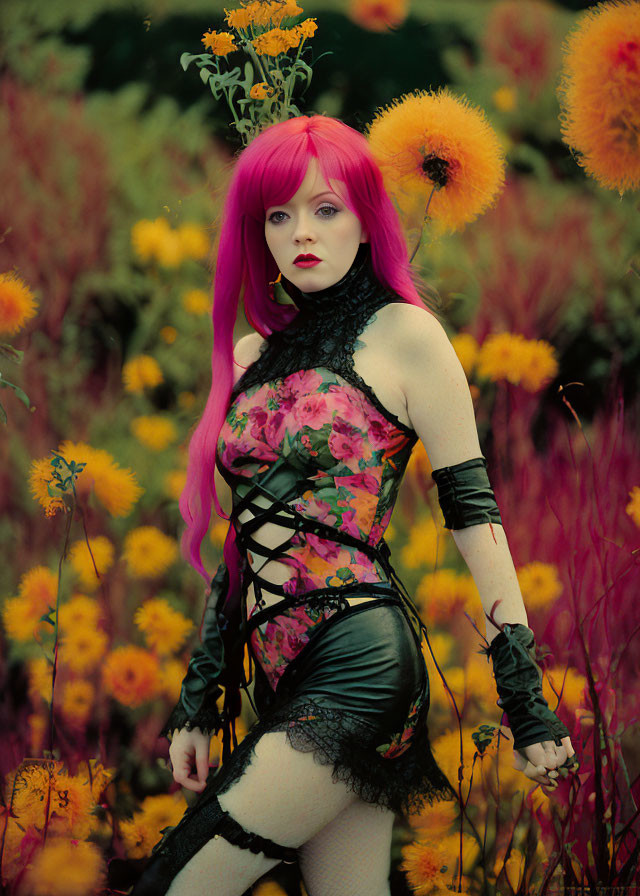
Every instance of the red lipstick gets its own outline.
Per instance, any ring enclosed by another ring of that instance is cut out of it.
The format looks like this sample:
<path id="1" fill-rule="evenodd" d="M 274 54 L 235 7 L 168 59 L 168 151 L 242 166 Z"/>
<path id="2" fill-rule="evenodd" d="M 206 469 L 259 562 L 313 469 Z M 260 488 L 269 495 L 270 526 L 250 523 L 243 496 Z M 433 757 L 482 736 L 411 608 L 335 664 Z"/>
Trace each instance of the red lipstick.
<path id="1" fill-rule="evenodd" d="M 322 261 L 312 254 L 299 254 L 294 261 L 294 265 L 302 267 L 309 267 L 314 266 Z"/>

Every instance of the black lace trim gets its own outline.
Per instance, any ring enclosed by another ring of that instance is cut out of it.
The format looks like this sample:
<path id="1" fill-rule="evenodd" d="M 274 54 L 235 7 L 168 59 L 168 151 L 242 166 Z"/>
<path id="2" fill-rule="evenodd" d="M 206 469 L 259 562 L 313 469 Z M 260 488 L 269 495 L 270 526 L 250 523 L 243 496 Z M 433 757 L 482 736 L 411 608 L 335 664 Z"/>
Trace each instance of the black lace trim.
<path id="1" fill-rule="evenodd" d="M 237 381 L 231 392 L 231 402 L 250 388 L 308 369 L 325 368 L 337 374 L 363 393 L 379 412 L 402 431 L 417 438 L 414 431 L 381 403 L 371 388 L 355 370 L 353 364 L 353 352 L 359 336 L 375 312 L 392 303 L 405 303 L 405 299 L 382 285 L 375 276 L 372 268 L 369 244 L 361 244 L 351 269 L 337 284 L 315 293 L 303 293 L 283 277 L 282 284 L 301 310 L 286 327 L 269 335 L 260 350 L 260 356 Z"/>
<path id="2" fill-rule="evenodd" d="M 394 758 L 383 758 L 378 751 L 380 736 L 370 724 L 344 710 L 338 710 L 305 698 L 300 698 L 268 712 L 255 722 L 228 760 L 210 777 L 207 787 L 212 786 L 218 795 L 227 791 L 251 763 L 253 747 L 266 732 L 285 731 L 288 743 L 296 750 L 312 753 L 317 764 L 333 766 L 333 779 L 344 783 L 365 802 L 380 805 L 399 813 L 411 814 L 421 811 L 426 803 L 457 799 L 455 789 L 437 763 L 431 749 L 427 721 L 428 703 L 424 706 L 417 723 L 410 747 L 402 754 Z"/>

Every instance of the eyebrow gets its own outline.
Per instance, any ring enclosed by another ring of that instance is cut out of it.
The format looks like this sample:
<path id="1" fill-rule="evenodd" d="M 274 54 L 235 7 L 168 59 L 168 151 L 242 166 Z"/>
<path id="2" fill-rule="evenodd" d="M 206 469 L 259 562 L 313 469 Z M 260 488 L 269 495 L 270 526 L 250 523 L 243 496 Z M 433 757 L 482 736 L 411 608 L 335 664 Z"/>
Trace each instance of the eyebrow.
<path id="1" fill-rule="evenodd" d="M 327 190 L 317 194 L 310 198 L 310 202 L 314 201 L 322 196 L 328 195 L 332 195 L 340 199 L 337 193 L 331 190 Z M 279 204 L 284 205 L 289 204 L 290 200 L 282 203 Z M 273 206 L 268 207 L 275 207 L 278 205 L 276 204 Z"/>

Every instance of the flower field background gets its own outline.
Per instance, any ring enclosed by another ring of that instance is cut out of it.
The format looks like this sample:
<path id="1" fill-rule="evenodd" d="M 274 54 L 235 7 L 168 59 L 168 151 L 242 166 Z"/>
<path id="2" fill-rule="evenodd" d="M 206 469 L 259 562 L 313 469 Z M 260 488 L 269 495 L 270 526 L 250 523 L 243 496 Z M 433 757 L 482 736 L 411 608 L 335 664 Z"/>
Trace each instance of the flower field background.
<path id="1" fill-rule="evenodd" d="M 428 456 L 417 446 L 388 533 L 393 562 L 429 626 L 430 730 L 436 759 L 459 790 L 459 799 L 398 820 L 394 830 L 391 893 L 548 894 L 579 885 L 632 887 L 639 875 L 640 727 L 640 452 L 640 4 L 631 0 L 598 4 L 528 0 L 302 0 L 298 40 L 310 39 L 313 72 L 299 110 L 333 115 L 367 134 L 403 220 L 416 269 L 440 296 L 439 313 L 469 380 L 481 440 L 543 670 L 545 698 L 570 731 L 581 769 L 548 794 L 514 768 L 509 729 L 502 725 L 491 667 L 479 651 L 485 630 L 479 595 L 439 511 Z M 186 448 L 210 387 L 212 281 L 222 200 L 243 131 L 230 126 L 230 107 L 203 92 L 203 73 L 180 65 L 181 53 L 208 50 L 224 64 L 233 44 L 223 4 L 213 0 L 58 0 L 53 4 L 8 0 L 0 13 L 0 386 L 0 543 L 6 560 L 0 569 L 0 814 L 1 889 L 12 896 L 81 896 L 127 893 L 164 827 L 178 823 L 188 803 L 165 764 L 168 744 L 156 736 L 179 694 L 204 607 L 202 582 L 180 554 L 179 497 L 185 482 Z M 297 867 L 281 865 L 253 889 L 260 896 L 305 893 Z M 214 517 L 202 556 L 211 572 L 219 564 L 227 523 Z M 254 103 L 277 101 L 265 60 L 265 80 L 246 88 Z M 236 730 L 240 738 L 255 718 L 247 702 Z M 212 739 L 210 762 L 219 762 L 221 744 Z M 255 52 L 275 53 L 272 35 Z M 249 331 L 241 314 L 236 336 Z"/>

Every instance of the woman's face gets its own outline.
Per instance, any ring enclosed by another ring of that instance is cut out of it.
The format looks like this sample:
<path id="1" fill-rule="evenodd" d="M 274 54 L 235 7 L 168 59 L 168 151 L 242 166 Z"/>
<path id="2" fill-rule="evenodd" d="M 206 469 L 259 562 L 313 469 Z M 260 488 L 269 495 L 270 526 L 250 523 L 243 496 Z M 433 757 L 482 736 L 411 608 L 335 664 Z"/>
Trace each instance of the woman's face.
<path id="1" fill-rule="evenodd" d="M 345 275 L 353 263 L 360 243 L 366 242 L 368 238 L 357 217 L 323 179 L 317 160 L 312 158 L 299 189 L 287 203 L 267 208 L 265 216 L 265 239 L 280 272 L 303 292 L 313 292 L 333 285 Z M 296 262 L 300 255 L 312 255 L 319 259 L 318 263 L 306 266 Z"/>

